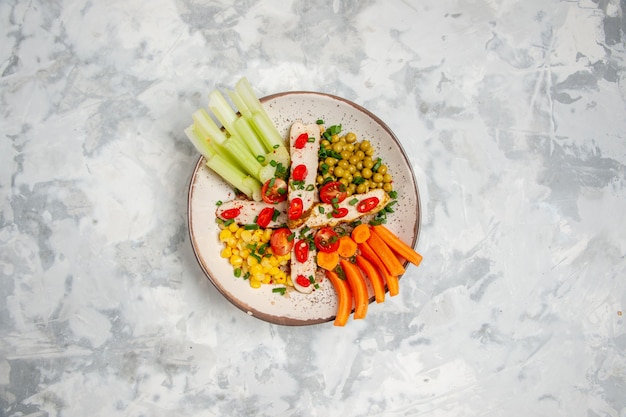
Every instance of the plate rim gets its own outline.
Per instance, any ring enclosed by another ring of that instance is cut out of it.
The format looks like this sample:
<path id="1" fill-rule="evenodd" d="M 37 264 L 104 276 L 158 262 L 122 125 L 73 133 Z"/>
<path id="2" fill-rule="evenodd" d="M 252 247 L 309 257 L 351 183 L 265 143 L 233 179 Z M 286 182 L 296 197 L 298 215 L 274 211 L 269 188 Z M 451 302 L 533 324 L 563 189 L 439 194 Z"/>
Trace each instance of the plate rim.
<path id="1" fill-rule="evenodd" d="M 192 228 L 192 198 L 195 181 L 199 172 L 204 166 L 204 156 L 199 156 L 189 179 L 187 190 L 187 229 L 190 242 L 197 263 L 208 280 L 227 301 L 248 315 L 269 323 L 287 326 L 306 326 L 325 323 L 333 321 L 337 315 L 321 318 L 301 319 L 277 316 L 256 309 L 239 300 L 229 296 L 218 282 L 216 282 L 201 260 L 195 240 Z M 272 93 L 258 99 L 263 103 L 285 96 L 296 95 L 312 95 L 339 101 L 354 108 L 370 117 L 384 130 L 391 136 L 399 150 L 411 175 L 412 183 L 416 198 L 417 217 L 413 229 L 413 240 L 411 247 L 415 248 L 419 240 L 422 227 L 422 217 L 421 196 L 413 167 L 401 142 L 392 129 L 378 116 L 366 108 L 348 99 L 329 93 L 301 90 Z M 405 269 L 410 262 L 404 261 Z M 370 305 L 374 300 L 373 296 L 369 300 Z M 403 274 L 397 278 L 401 279 L 405 275 Z"/>

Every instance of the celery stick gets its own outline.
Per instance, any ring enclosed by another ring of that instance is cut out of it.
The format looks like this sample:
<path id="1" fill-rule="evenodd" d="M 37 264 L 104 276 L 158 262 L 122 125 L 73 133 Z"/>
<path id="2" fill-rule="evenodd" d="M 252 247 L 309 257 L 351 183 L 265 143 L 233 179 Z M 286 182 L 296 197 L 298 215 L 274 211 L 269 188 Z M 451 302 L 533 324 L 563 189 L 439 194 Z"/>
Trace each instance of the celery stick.
<path id="1" fill-rule="evenodd" d="M 235 106 L 236 106 L 242 117 L 247 118 L 251 117 L 251 112 L 250 110 L 243 100 L 236 91 L 228 91 L 228 94 L 231 99 L 231 100 Z"/>
<path id="2" fill-rule="evenodd" d="M 265 139 L 267 144 L 270 145 L 270 150 L 275 152 L 280 155 L 286 155 L 286 161 L 279 161 L 288 166 L 289 160 L 289 152 L 275 127 L 272 123 L 268 123 L 260 113 L 254 113 L 251 119 L 253 125 L 260 137 Z"/>
<path id="3" fill-rule="evenodd" d="M 221 130 L 209 115 L 204 109 L 200 109 L 192 114 L 192 118 L 194 122 L 194 125 L 199 132 L 200 133 L 221 145 L 227 138 L 223 131 Z"/>
<path id="4" fill-rule="evenodd" d="M 214 91 L 210 95 L 209 107 L 227 131 L 233 137 L 240 137 L 245 144 L 255 157 L 265 155 L 266 150 L 254 131 L 248 126 L 246 121 L 237 115 L 227 102 L 222 94 L 218 91 Z"/>
<path id="5" fill-rule="evenodd" d="M 264 161 L 267 151 L 257 134 L 249 124 L 247 120 L 241 117 L 234 122 L 233 127 L 235 128 L 236 132 L 243 140 L 254 155 L 263 157 L 263 161 L 259 161 L 264 165 L 265 165 Z"/>
<path id="6" fill-rule="evenodd" d="M 260 180 L 260 172 L 263 167 L 257 159 L 240 139 L 240 138 L 231 136 L 224 144 L 223 147 L 229 151 L 232 155 L 236 155 L 237 160 L 244 170 L 258 180 Z"/>
<path id="7" fill-rule="evenodd" d="M 252 113 L 251 118 L 255 120 L 252 124 L 257 128 L 260 135 L 269 145 L 268 148 L 271 149 L 276 145 L 284 145 L 284 140 L 269 117 L 264 107 L 254 92 L 247 79 L 244 77 L 238 81 L 235 88 L 238 95 Z"/>
<path id="8" fill-rule="evenodd" d="M 193 125 L 186 128 L 184 132 L 188 138 L 192 143 L 198 152 L 206 159 L 211 158 L 216 152 L 214 148 L 212 147 L 210 142 L 203 138 L 194 130 Z"/>
<path id="9" fill-rule="evenodd" d="M 245 194 L 249 198 L 257 201 L 261 201 L 261 184 L 231 164 L 224 158 L 220 154 L 216 153 L 206 161 L 206 165 L 232 186 Z"/>
<path id="10" fill-rule="evenodd" d="M 218 90 L 214 90 L 209 96 L 209 108 L 228 132 L 232 135 L 235 130 L 233 124 L 238 117 L 236 113 L 228 103 L 222 94 Z"/>

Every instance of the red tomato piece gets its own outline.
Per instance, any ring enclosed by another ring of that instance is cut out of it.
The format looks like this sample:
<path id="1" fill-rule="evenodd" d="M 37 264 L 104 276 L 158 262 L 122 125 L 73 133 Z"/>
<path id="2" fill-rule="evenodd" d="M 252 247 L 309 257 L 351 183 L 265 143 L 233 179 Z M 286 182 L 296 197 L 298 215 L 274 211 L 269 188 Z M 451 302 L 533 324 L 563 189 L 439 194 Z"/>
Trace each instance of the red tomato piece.
<path id="1" fill-rule="evenodd" d="M 376 197 L 370 197 L 360 201 L 357 205 L 357 211 L 360 213 L 365 213 L 370 211 L 375 208 L 378 204 L 380 200 Z"/>
<path id="2" fill-rule="evenodd" d="M 325 203 L 330 204 L 334 204 L 342 202 L 347 196 L 346 186 L 338 181 L 334 181 L 326 184 L 321 187 L 320 192 L 320 200 Z"/>
<path id="3" fill-rule="evenodd" d="M 273 204 L 286 200 L 288 196 L 288 190 L 286 182 L 280 178 L 272 178 L 264 183 L 261 190 L 261 194 L 263 201 Z"/>
<path id="4" fill-rule="evenodd" d="M 303 275 L 298 275 L 296 278 L 296 283 L 303 287 L 308 287 L 311 283 L 309 279 Z"/>
<path id="5" fill-rule="evenodd" d="M 295 256 L 297 261 L 301 263 L 307 262 L 309 250 L 308 242 L 304 239 L 302 239 L 295 243 L 294 250 Z"/>
<path id="6" fill-rule="evenodd" d="M 317 232 L 314 238 L 314 243 L 317 249 L 323 252 L 333 252 L 337 250 L 339 246 L 339 237 L 337 233 L 330 227 L 321 227 Z"/>
<path id="7" fill-rule="evenodd" d="M 257 222 L 256 222 L 258 226 L 263 228 L 267 227 L 273 218 L 275 209 L 272 207 L 266 207 L 262 209 L 257 218 Z"/>
<path id="8" fill-rule="evenodd" d="M 240 213 L 240 209 L 238 208 L 233 208 L 225 210 L 221 213 L 221 216 L 222 218 L 227 220 L 236 218 Z"/>
<path id="9" fill-rule="evenodd" d="M 303 181 L 305 178 L 308 172 L 306 165 L 302 164 L 299 164 L 293 169 L 292 174 L 292 179 L 298 181 Z"/>
<path id="10" fill-rule="evenodd" d="M 296 220 L 300 218 L 303 212 L 303 203 L 302 199 L 297 197 L 293 199 L 290 203 L 288 210 L 288 218 L 291 220 Z"/>
<path id="11" fill-rule="evenodd" d="M 270 239 L 270 246 L 272 251 L 275 255 L 282 256 L 290 253 L 294 243 L 292 237 L 291 239 L 292 231 L 288 228 L 281 228 L 274 231 Z"/>
<path id="12" fill-rule="evenodd" d="M 294 145 L 296 149 L 303 149 L 307 143 L 309 138 L 308 133 L 302 133 L 297 137 L 295 142 Z"/>
<path id="13" fill-rule="evenodd" d="M 348 209 L 344 207 L 343 208 L 339 208 L 335 210 L 333 210 L 331 214 L 333 218 L 340 218 L 345 217 L 348 213 Z"/>

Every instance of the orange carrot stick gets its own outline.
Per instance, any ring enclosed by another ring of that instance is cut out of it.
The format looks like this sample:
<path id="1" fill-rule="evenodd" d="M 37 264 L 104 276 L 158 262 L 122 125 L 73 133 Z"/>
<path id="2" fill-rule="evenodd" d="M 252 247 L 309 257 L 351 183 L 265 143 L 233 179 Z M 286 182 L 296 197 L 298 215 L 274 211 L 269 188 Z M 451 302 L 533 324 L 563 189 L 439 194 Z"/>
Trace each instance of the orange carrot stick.
<path id="1" fill-rule="evenodd" d="M 349 318 L 352 308 L 352 296 L 348 282 L 345 280 L 340 279 L 336 272 L 332 271 L 326 271 L 326 276 L 332 284 L 338 297 L 338 307 L 336 316 L 334 322 L 334 326 L 345 326 Z"/>
<path id="2" fill-rule="evenodd" d="M 422 260 L 422 256 L 411 247 L 403 241 L 386 227 L 383 225 L 377 225 L 372 227 L 372 231 L 380 237 L 391 249 L 395 253 L 399 256 L 407 260 L 418 267 Z"/>
<path id="3" fill-rule="evenodd" d="M 373 228 L 372 232 L 367 242 L 372 248 L 379 256 L 384 263 L 391 275 L 397 276 L 401 275 L 405 272 L 405 268 L 398 260 L 394 253 L 384 241 L 379 237 L 377 233 L 373 233 Z"/>
<path id="4" fill-rule="evenodd" d="M 351 235 L 352 239 L 358 244 L 367 241 L 370 235 L 370 231 L 369 226 L 367 223 L 361 223 L 352 230 Z"/>
<path id="5" fill-rule="evenodd" d="M 384 263 L 367 242 L 364 242 L 358 246 L 361 254 L 364 257 L 377 267 L 378 270 L 383 276 L 388 288 L 390 296 L 398 295 L 399 291 L 399 284 L 398 277 L 391 274 L 388 270 Z"/>
<path id="6" fill-rule="evenodd" d="M 326 270 L 332 270 L 338 265 L 339 261 L 339 256 L 337 252 L 326 252 L 318 251 L 316 257 L 316 261 L 318 266 Z"/>
<path id="7" fill-rule="evenodd" d="M 357 250 L 357 243 L 349 236 L 346 235 L 339 238 L 339 246 L 337 252 L 341 257 L 348 258 L 354 256 Z"/>
<path id="8" fill-rule="evenodd" d="M 358 266 L 364 273 L 369 279 L 372 285 L 374 292 L 376 302 L 380 303 L 384 302 L 385 296 L 385 290 L 383 278 L 382 276 L 376 267 L 362 255 L 356 255 L 356 261 Z"/>
<path id="9" fill-rule="evenodd" d="M 367 286 L 361 272 L 355 264 L 352 264 L 348 259 L 340 259 L 340 264 L 344 272 L 353 296 L 355 306 L 353 318 L 356 319 L 361 319 L 365 318 L 368 309 L 369 301 Z"/>

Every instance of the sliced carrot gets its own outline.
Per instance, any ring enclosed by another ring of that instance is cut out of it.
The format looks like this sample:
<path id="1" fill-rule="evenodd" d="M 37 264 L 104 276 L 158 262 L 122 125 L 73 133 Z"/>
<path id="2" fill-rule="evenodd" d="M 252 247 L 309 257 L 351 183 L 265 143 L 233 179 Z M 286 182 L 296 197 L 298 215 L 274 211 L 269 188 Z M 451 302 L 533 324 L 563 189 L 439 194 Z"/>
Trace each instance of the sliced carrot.
<path id="1" fill-rule="evenodd" d="M 318 251 L 316 257 L 316 261 L 318 266 L 328 271 L 334 269 L 338 265 L 339 261 L 339 255 L 336 251 L 330 252 L 326 252 Z"/>
<path id="2" fill-rule="evenodd" d="M 357 243 L 349 236 L 346 235 L 339 238 L 339 246 L 337 252 L 341 257 L 348 258 L 354 256 L 357 250 Z"/>
<path id="3" fill-rule="evenodd" d="M 340 259 L 340 264 L 344 272 L 352 293 L 354 300 L 354 310 L 353 319 L 364 319 L 367 313 L 369 302 L 368 292 L 366 283 L 359 268 L 348 260 L 344 258 Z"/>
<path id="4" fill-rule="evenodd" d="M 398 277 L 391 274 L 380 257 L 376 253 L 367 242 L 364 242 L 358 246 L 361 254 L 364 257 L 377 267 L 378 270 L 383 276 L 388 288 L 390 296 L 398 295 L 399 291 L 399 282 Z"/>
<path id="5" fill-rule="evenodd" d="M 352 308 L 352 294 L 348 283 L 346 280 L 340 279 L 337 273 L 333 271 L 326 271 L 326 276 L 332 284 L 337 295 L 338 301 L 338 307 L 336 316 L 334 322 L 334 326 L 345 326 L 349 318 Z"/>
<path id="6" fill-rule="evenodd" d="M 405 272 L 405 268 L 399 261 L 394 253 L 385 242 L 379 237 L 377 233 L 373 233 L 373 229 L 367 242 L 383 261 L 391 275 L 397 276 L 401 275 Z"/>
<path id="7" fill-rule="evenodd" d="M 374 292 L 376 302 L 380 303 L 384 302 L 385 296 L 385 290 L 383 278 L 381 274 L 375 266 L 362 255 L 356 255 L 356 261 L 358 266 L 364 273 L 368 278 L 372 285 Z"/>
<path id="8" fill-rule="evenodd" d="M 391 249 L 395 253 L 399 256 L 407 260 L 418 267 L 422 260 L 422 256 L 411 247 L 403 241 L 391 231 L 383 225 L 377 225 L 372 227 L 372 231 L 378 235 Z"/>
<path id="9" fill-rule="evenodd" d="M 358 244 L 358 243 L 366 242 L 370 235 L 370 231 L 369 226 L 367 223 L 361 223 L 352 230 L 351 235 L 352 239 Z"/>

